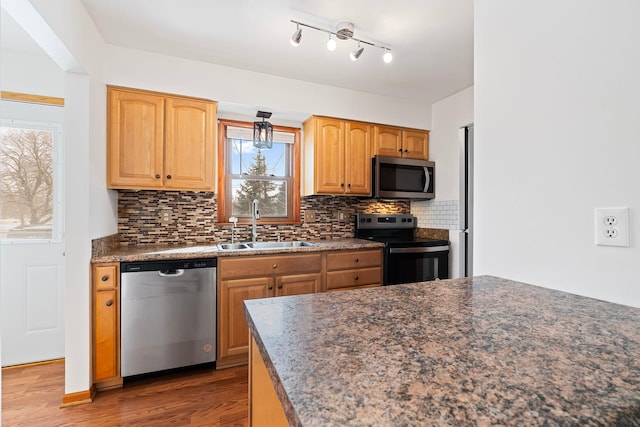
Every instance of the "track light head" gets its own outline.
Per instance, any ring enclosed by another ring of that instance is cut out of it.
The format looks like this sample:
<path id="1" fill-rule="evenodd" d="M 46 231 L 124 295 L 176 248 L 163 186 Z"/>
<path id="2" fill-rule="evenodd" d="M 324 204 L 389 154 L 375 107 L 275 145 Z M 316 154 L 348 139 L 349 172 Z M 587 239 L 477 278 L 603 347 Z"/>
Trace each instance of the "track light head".
<path id="1" fill-rule="evenodd" d="M 386 49 L 386 51 L 383 56 L 383 61 L 386 63 L 391 63 L 393 59 L 393 56 L 390 50 Z"/>
<path id="2" fill-rule="evenodd" d="M 327 43 L 327 49 L 330 51 L 335 51 L 337 46 L 336 40 L 333 39 L 331 33 L 329 33 L 329 39 Z"/>
<path id="3" fill-rule="evenodd" d="M 297 28 L 296 30 L 291 37 L 290 41 L 292 46 L 296 47 L 300 44 L 302 36 L 302 31 L 299 26 L 299 24 L 297 24 Z"/>
<path id="4" fill-rule="evenodd" d="M 359 43 L 357 48 L 350 53 L 350 58 L 352 61 L 356 61 L 359 59 L 363 52 L 364 48 L 362 47 L 360 47 L 360 43 Z"/>

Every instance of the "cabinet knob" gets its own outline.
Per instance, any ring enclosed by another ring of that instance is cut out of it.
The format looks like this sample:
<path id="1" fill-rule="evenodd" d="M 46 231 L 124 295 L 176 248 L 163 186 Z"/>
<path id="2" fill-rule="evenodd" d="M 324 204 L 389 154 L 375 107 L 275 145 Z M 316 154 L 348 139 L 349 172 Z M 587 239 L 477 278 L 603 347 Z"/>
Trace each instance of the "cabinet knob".
<path id="1" fill-rule="evenodd" d="M 161 178 L 160 174 L 156 174 L 155 177 L 156 179 L 160 179 Z"/>
<path id="2" fill-rule="evenodd" d="M 343 187 L 344 187 L 344 183 L 341 183 L 340 186 Z"/>
<path id="3" fill-rule="evenodd" d="M 269 290 L 272 290 L 273 288 L 272 284 L 271 286 L 270 284 L 268 287 Z"/>
<path id="4" fill-rule="evenodd" d="M 359 276 L 356 275 L 354 278 L 355 281 L 359 280 Z"/>
<path id="5" fill-rule="evenodd" d="M 279 284 L 278 287 L 278 289 L 282 289 L 283 285 L 282 287 L 282 284 Z"/>
<path id="6" fill-rule="evenodd" d="M 106 302 L 106 306 L 109 307 L 113 305 L 113 301 L 112 300 L 109 300 Z"/>
<path id="7" fill-rule="evenodd" d="M 275 262 L 272 266 L 272 268 L 275 268 L 273 269 L 277 268 L 277 264 Z"/>
<path id="8" fill-rule="evenodd" d="M 359 262 L 359 258 L 356 258 L 355 261 L 355 263 L 358 263 Z"/>
<path id="9" fill-rule="evenodd" d="M 402 152 L 403 151 L 401 147 L 398 151 L 398 152 Z"/>
<path id="10" fill-rule="evenodd" d="M 351 183 L 350 184 L 349 182 L 348 187 L 351 188 Z"/>
<path id="11" fill-rule="evenodd" d="M 408 151 L 408 149 L 404 149 L 404 152 L 407 153 Z"/>
<path id="12" fill-rule="evenodd" d="M 104 282 L 108 280 L 109 280 L 109 276 L 107 275 L 105 275 L 101 277 L 101 280 Z"/>
<path id="13" fill-rule="evenodd" d="M 171 175 L 167 175 L 167 179 L 172 179 L 172 176 Z"/>

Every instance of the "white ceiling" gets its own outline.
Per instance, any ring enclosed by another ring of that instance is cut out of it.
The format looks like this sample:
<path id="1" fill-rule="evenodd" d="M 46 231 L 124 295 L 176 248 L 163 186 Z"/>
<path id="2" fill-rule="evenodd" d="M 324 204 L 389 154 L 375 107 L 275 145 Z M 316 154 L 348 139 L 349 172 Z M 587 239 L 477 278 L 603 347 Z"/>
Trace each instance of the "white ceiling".
<path id="1" fill-rule="evenodd" d="M 312 82 L 383 95 L 432 103 L 473 85 L 473 0 L 268 0 L 82 0 L 107 43 Z M 394 59 L 391 64 L 384 64 L 381 49 L 366 47 L 359 61 L 351 62 L 348 53 L 356 47 L 355 41 L 338 41 L 337 51 L 329 52 L 326 48 L 328 34 L 304 28 L 302 42 L 296 49 L 288 41 L 296 28 L 291 19 L 331 30 L 341 21 L 352 21 L 355 26 L 354 37 L 391 47 Z"/>

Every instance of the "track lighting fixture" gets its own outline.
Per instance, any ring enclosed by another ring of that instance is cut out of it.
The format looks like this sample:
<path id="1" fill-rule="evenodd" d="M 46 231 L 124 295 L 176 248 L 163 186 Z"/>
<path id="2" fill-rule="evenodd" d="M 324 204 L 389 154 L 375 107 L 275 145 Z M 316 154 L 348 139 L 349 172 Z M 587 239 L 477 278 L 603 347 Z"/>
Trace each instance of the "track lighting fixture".
<path id="1" fill-rule="evenodd" d="M 296 47 L 300 44 L 302 36 L 302 30 L 300 29 L 300 25 L 298 24 L 296 30 L 291 37 L 290 41 L 292 45 L 292 46 Z"/>
<path id="2" fill-rule="evenodd" d="M 358 48 L 354 49 L 350 54 L 350 58 L 352 61 L 356 61 L 359 59 L 363 52 L 364 48 L 362 47 L 360 47 L 360 42 L 358 42 Z"/>
<path id="3" fill-rule="evenodd" d="M 329 39 L 327 43 L 327 49 L 330 51 L 335 51 L 337 46 L 337 45 L 336 41 L 332 38 L 332 34 L 330 32 L 329 37 Z"/>
<path id="4" fill-rule="evenodd" d="M 393 58 L 393 56 L 389 50 L 387 48 L 386 51 L 384 55 L 383 56 L 383 60 L 385 63 L 389 63 L 392 62 Z"/>
<path id="5" fill-rule="evenodd" d="M 353 37 L 354 31 L 354 27 L 353 23 L 347 22 L 342 22 L 336 25 L 336 31 L 328 30 L 303 23 L 295 20 L 290 21 L 296 25 L 296 30 L 291 37 L 291 44 L 296 47 L 300 44 L 302 36 L 302 31 L 301 26 L 327 33 L 329 36 L 326 46 L 329 51 L 333 51 L 337 48 L 337 43 L 333 36 L 340 40 L 352 40 L 357 42 L 359 46 L 350 53 L 350 57 L 352 61 L 357 61 L 365 49 L 360 45 L 363 44 L 384 50 L 383 60 L 386 64 L 392 62 L 393 58 L 390 47 L 370 42 Z"/>

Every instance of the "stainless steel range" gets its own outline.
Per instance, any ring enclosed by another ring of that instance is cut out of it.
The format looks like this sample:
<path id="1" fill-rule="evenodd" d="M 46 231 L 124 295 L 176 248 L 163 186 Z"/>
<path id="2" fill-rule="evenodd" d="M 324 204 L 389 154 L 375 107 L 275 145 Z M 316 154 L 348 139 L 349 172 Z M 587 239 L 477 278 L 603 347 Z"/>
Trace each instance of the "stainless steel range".
<path id="1" fill-rule="evenodd" d="M 415 238 L 414 233 L 417 223 L 417 218 L 407 214 L 356 214 L 356 237 L 385 243 L 384 252 L 383 279 L 384 285 L 390 285 L 444 279 L 449 278 L 449 242 L 445 240 L 422 238 Z"/>

